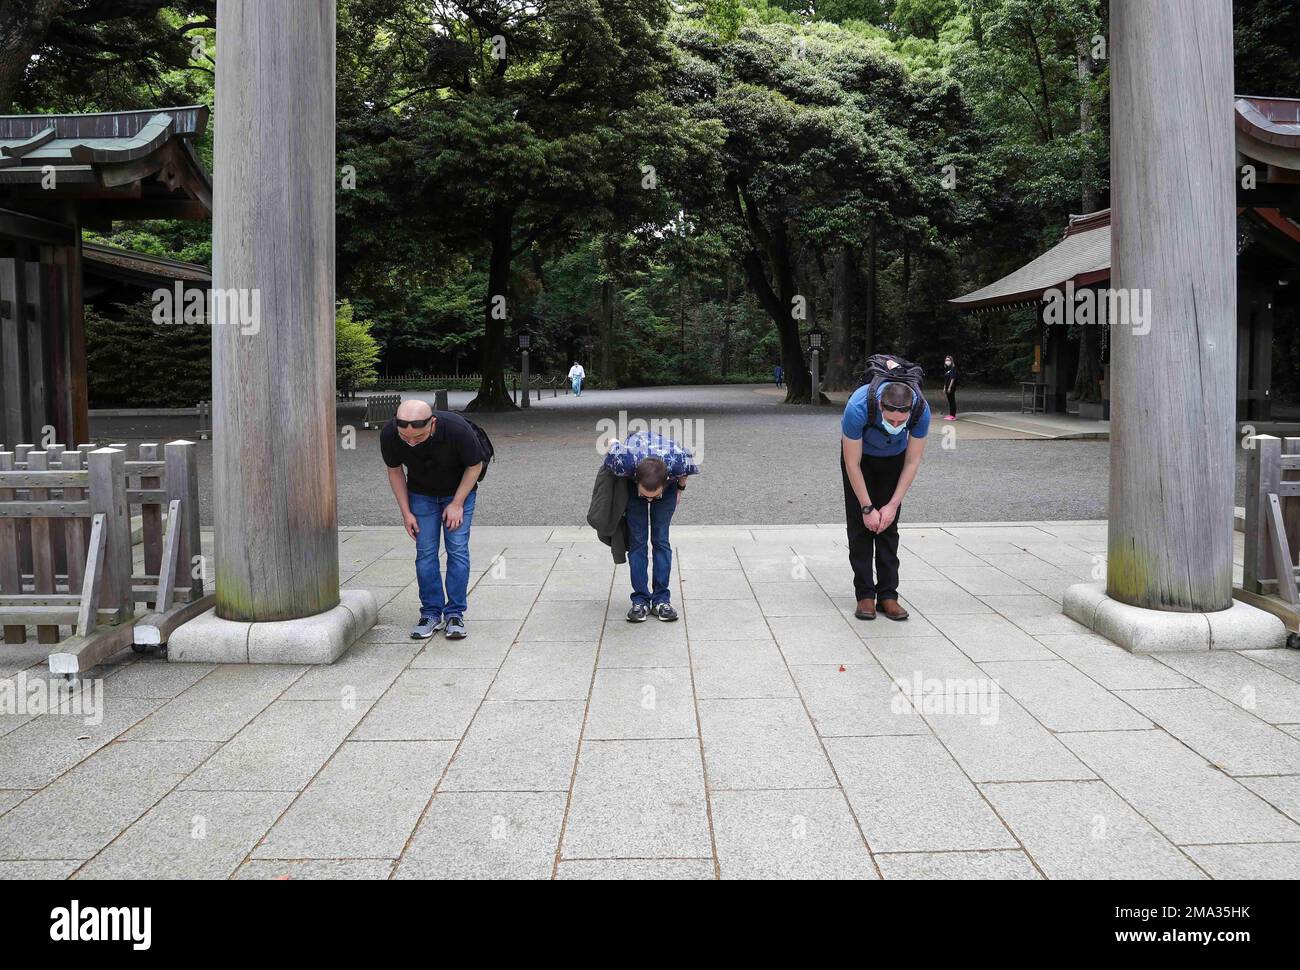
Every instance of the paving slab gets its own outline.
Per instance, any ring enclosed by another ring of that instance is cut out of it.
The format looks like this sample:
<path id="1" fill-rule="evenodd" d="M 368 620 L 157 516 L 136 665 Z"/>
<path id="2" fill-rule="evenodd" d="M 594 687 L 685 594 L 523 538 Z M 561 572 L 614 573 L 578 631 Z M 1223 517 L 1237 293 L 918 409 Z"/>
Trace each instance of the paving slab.
<path id="1" fill-rule="evenodd" d="M 709 859 L 682 859 L 678 860 L 595 860 L 563 861 L 558 865 L 557 878 L 563 880 L 625 880 L 636 881 L 659 880 L 715 880 L 716 876 L 713 861 Z"/>
<path id="2" fill-rule="evenodd" d="M 839 614 L 831 616 L 789 617 L 770 617 L 768 621 L 770 630 L 786 662 L 790 664 L 841 664 L 869 662 L 873 657 L 848 622 Z"/>
<path id="3" fill-rule="evenodd" d="M 606 605 L 603 601 L 539 602 L 533 607 L 517 637 L 517 641 L 559 641 L 598 642 L 606 616 Z"/>
<path id="4" fill-rule="evenodd" d="M 1137 811 L 1176 844 L 1232 842 L 1300 842 L 1300 826 L 1242 784 L 1222 773 L 1167 733 L 1153 730 L 1079 733 L 1059 735 L 1062 741 Z"/>
<path id="5" fill-rule="evenodd" d="M 556 857 L 567 798 L 562 792 L 440 792 L 433 800 L 392 876 L 397 879 L 551 879 Z"/>
<path id="6" fill-rule="evenodd" d="M 1300 877 L 1300 845 L 1288 843 L 1274 845 L 1262 844 L 1189 846 L 1184 851 L 1215 880 L 1294 880 Z"/>
<path id="7" fill-rule="evenodd" d="M 1017 850 L 987 850 L 956 852 L 877 853 L 876 858 L 885 879 L 934 880 L 1042 880 L 1042 876 L 1023 851 Z"/>
<path id="8" fill-rule="evenodd" d="M 477 712 L 440 789 L 450 791 L 569 791 L 585 706 L 581 701 L 485 701 Z"/>
<path id="9" fill-rule="evenodd" d="M 1229 651 L 1213 651 L 1203 655 L 1179 654 L 1162 654 L 1157 659 L 1184 676 L 1264 720 L 1274 724 L 1300 723 L 1300 684 L 1264 664 L 1258 663 L 1252 658 Z M 1252 653 L 1265 653 L 1269 651 L 1252 651 Z"/>
<path id="10" fill-rule="evenodd" d="M 1248 777 L 1239 779 L 1240 782 L 1294 821 L 1300 822 L 1300 775 Z"/>
<path id="11" fill-rule="evenodd" d="M 1300 774 L 1300 741 L 1208 690 L 1198 689 L 1119 691 L 1117 695 L 1213 764 L 1231 775 Z"/>
<path id="12" fill-rule="evenodd" d="M 91 860 L 77 873 L 77 879 L 223 879 L 230 876 L 293 799 L 292 792 L 173 791 Z"/>
<path id="13" fill-rule="evenodd" d="M 223 742 L 231 738 L 308 670 L 306 666 L 250 665 L 229 664 L 220 666 L 190 688 L 163 705 L 125 735 L 131 740 L 152 741 L 201 740 Z"/>
<path id="14" fill-rule="evenodd" d="M 329 763 L 292 804 L 255 850 L 254 859 L 354 859 L 396 858 L 411 835 L 455 746 L 443 741 L 400 741 L 392 742 L 346 742 Z"/>
<path id="15" fill-rule="evenodd" d="M 765 618 L 757 609 L 753 601 L 739 600 L 715 600 L 700 606 L 693 606 L 685 612 L 685 621 L 687 634 L 691 640 L 724 640 L 769 638 L 771 633 Z"/>
<path id="16" fill-rule="evenodd" d="M 298 701 L 282 699 L 272 703 L 189 777 L 181 787 L 188 790 L 227 791 L 299 791 L 307 785 L 366 713 L 370 705 L 369 700 L 347 704 L 336 701 Z"/>
<path id="17" fill-rule="evenodd" d="M 874 663 L 861 664 L 792 666 L 790 669 L 817 732 L 822 738 L 891 735 L 929 734 L 928 726 L 882 668 Z"/>
<path id="18" fill-rule="evenodd" d="M 874 852 L 929 851 L 1018 847 L 1017 843 L 955 761 L 935 738 L 928 736 L 839 738 L 826 741 L 834 767 L 869 845 Z"/>
<path id="19" fill-rule="evenodd" d="M 598 668 L 591 694 L 584 737 L 594 740 L 612 740 L 694 738 L 698 736 L 691 673 L 687 668 L 627 667 L 629 668 Z"/>
<path id="20" fill-rule="evenodd" d="M 1039 781 L 1094 778 L 1094 774 L 1060 742 L 1009 696 L 1003 693 L 980 699 L 992 702 L 993 711 L 985 704 L 964 703 L 934 711 L 926 709 L 922 712 L 931 727 L 966 773 L 976 782 L 1009 781 Z"/>
<path id="21" fill-rule="evenodd" d="M 712 796 L 712 812 L 721 878 L 727 879 L 879 879 L 879 875 L 842 792 L 828 789 L 796 791 L 722 791 Z"/>
<path id="22" fill-rule="evenodd" d="M 88 717 L 74 713 L 50 713 L 28 720 L 0 738 L 0 789 L 33 789 L 42 788 L 76 765 L 120 736 L 122 732 L 146 718 L 166 702 L 156 698 L 122 698 L 111 703 L 103 702 L 99 723 L 87 723 Z"/>
<path id="23" fill-rule="evenodd" d="M 1058 634 L 1037 635 L 1036 639 L 1055 654 L 1068 662 L 1108 691 L 1194 687 L 1194 683 L 1153 657 L 1132 654 L 1102 637 L 1090 632 L 1083 634 Z"/>
<path id="24" fill-rule="evenodd" d="M 486 697 L 493 701 L 556 700 L 584 700 L 589 694 L 598 647 L 597 642 L 551 641 L 521 641 L 512 646 Z"/>
<path id="25" fill-rule="evenodd" d="M 561 851 L 561 859 L 705 857 L 712 854 L 699 743 L 693 740 L 583 741 Z"/>
<path id="26" fill-rule="evenodd" d="M 360 860 L 250 860 L 241 865 L 232 878 L 240 880 L 383 880 L 388 879 L 393 867 L 393 860 L 385 859 Z"/>
<path id="27" fill-rule="evenodd" d="M 1063 660 L 1039 661 L 985 662 L 980 665 L 1008 693 L 1051 732 L 1144 730 L 1153 726 L 1148 719 Z"/>
<path id="28" fill-rule="evenodd" d="M 146 742 L 120 742 L 108 745 L 46 787 L 0 816 L 0 857 L 15 860 L 88 860 L 171 790 L 218 747 L 214 743 L 184 742 L 161 744 Z"/>
<path id="29" fill-rule="evenodd" d="M 1084 782 L 1054 782 L 1030 784 L 988 784 L 981 788 L 1000 816 L 1022 842 L 1024 849 L 1048 878 L 1111 880 L 1146 878 L 1169 879 L 1204 879 L 1205 874 L 1102 781 Z"/>
<path id="30" fill-rule="evenodd" d="M 965 654 L 976 662 L 1016 660 L 1053 660 L 1053 655 L 1037 641 L 1003 616 L 990 614 L 931 614 L 927 616 L 937 629 Z"/>
<path id="31" fill-rule="evenodd" d="M 372 705 L 350 735 L 351 740 L 378 741 L 407 740 L 458 740 L 466 731 L 496 674 L 488 668 L 412 668 L 402 673 L 390 689 Z"/>
<path id="32" fill-rule="evenodd" d="M 825 754 L 801 703 L 795 699 L 743 699 L 739 700 L 703 700 L 698 702 L 706 768 L 710 787 L 714 790 L 736 789 L 829 788 L 837 785 Z"/>

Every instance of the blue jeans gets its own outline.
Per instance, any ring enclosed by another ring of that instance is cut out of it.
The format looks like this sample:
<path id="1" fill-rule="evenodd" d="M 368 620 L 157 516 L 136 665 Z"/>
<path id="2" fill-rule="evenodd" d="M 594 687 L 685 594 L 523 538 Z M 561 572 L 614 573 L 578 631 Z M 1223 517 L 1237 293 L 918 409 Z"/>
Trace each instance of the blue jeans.
<path id="1" fill-rule="evenodd" d="M 626 513 L 629 535 L 628 557 L 633 591 L 631 597 L 633 604 L 655 605 L 670 602 L 669 582 L 672 562 L 672 553 L 669 537 L 670 524 L 678 499 L 678 490 L 675 482 L 669 480 L 662 496 L 654 501 L 640 498 L 636 481 L 628 480 L 629 498 Z M 648 546 L 652 541 L 654 549 L 653 558 L 653 594 L 648 587 Z"/>
<path id="2" fill-rule="evenodd" d="M 421 603 L 421 615 L 436 620 L 444 616 L 463 616 L 467 608 L 467 591 L 470 567 L 469 547 L 470 529 L 477 493 L 473 490 L 465 500 L 463 520 L 456 530 L 446 530 L 441 518 L 444 509 L 453 502 L 453 497 L 437 498 L 414 493 L 408 494 L 411 511 L 418 521 L 420 530 L 416 542 L 416 570 Z M 440 537 L 445 534 L 447 554 L 447 572 L 445 589 L 440 571 L 439 552 Z"/>
<path id="3" fill-rule="evenodd" d="M 576 396 L 580 396 L 582 388 L 583 378 L 579 377 L 574 377 L 571 382 L 573 390 Z"/>

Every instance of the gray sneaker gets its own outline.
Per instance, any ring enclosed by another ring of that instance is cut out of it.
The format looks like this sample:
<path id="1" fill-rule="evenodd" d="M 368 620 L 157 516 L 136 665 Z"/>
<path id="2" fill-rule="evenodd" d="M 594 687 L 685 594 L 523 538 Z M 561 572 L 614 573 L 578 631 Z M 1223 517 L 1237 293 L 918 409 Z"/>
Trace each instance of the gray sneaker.
<path id="1" fill-rule="evenodd" d="M 446 637 L 453 640 L 465 638 L 467 635 L 465 624 L 461 616 L 454 615 L 446 618 Z"/>
<path id="2" fill-rule="evenodd" d="M 638 623 L 643 622 L 647 619 L 649 612 L 649 607 L 643 603 L 635 603 L 629 610 L 626 616 L 628 621 Z"/>
<path id="3" fill-rule="evenodd" d="M 426 639 L 431 637 L 439 630 L 443 629 L 445 622 L 443 618 L 433 618 L 425 616 L 421 616 L 418 623 L 412 629 L 410 635 L 411 639 Z"/>
<path id="4" fill-rule="evenodd" d="M 662 602 L 651 607 L 651 613 L 657 617 L 660 621 L 667 622 L 675 621 L 679 618 L 676 610 L 667 602 Z"/>

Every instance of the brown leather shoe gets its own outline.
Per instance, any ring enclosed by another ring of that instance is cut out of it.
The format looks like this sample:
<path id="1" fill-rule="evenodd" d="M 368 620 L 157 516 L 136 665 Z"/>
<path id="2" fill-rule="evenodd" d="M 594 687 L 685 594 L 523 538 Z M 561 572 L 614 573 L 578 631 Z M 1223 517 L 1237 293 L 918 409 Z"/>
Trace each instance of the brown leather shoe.
<path id="1" fill-rule="evenodd" d="M 889 599 L 887 600 L 878 600 L 876 604 L 877 610 L 887 618 L 896 621 L 903 621 L 909 618 L 909 612 L 903 608 L 896 599 Z"/>
<path id="2" fill-rule="evenodd" d="M 854 614 L 856 618 L 863 620 L 874 620 L 877 614 L 876 605 L 872 598 L 857 600 L 857 607 Z"/>

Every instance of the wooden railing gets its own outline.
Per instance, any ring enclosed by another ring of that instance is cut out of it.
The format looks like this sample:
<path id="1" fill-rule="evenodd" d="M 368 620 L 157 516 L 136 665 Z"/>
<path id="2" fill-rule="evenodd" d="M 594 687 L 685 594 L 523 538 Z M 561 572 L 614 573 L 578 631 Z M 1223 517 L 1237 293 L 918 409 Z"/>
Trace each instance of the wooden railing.
<path id="1" fill-rule="evenodd" d="M 1296 553 L 1300 550 L 1300 437 L 1279 438 L 1269 435 L 1256 435 L 1251 439 L 1247 467 L 1245 541 L 1243 568 L 1243 589 L 1249 593 L 1275 594 L 1294 607 L 1300 608 L 1297 586 L 1300 571 L 1297 567 Z"/>
<path id="2" fill-rule="evenodd" d="M 49 654 L 50 671 L 74 677 L 127 646 L 164 643 L 170 630 L 206 607 L 201 569 L 195 444 L 179 440 L 166 445 L 161 456 L 157 444 L 140 445 L 138 460 L 128 460 L 125 445 L 105 448 L 17 445 L 11 453 L 0 446 L 0 624 L 5 644 L 26 643 L 28 628 L 34 628 L 39 643 L 58 644 L 66 627 L 61 649 Z M 140 572 L 133 569 L 132 510 L 140 509 Z M 137 603 L 150 612 L 137 617 Z"/>

